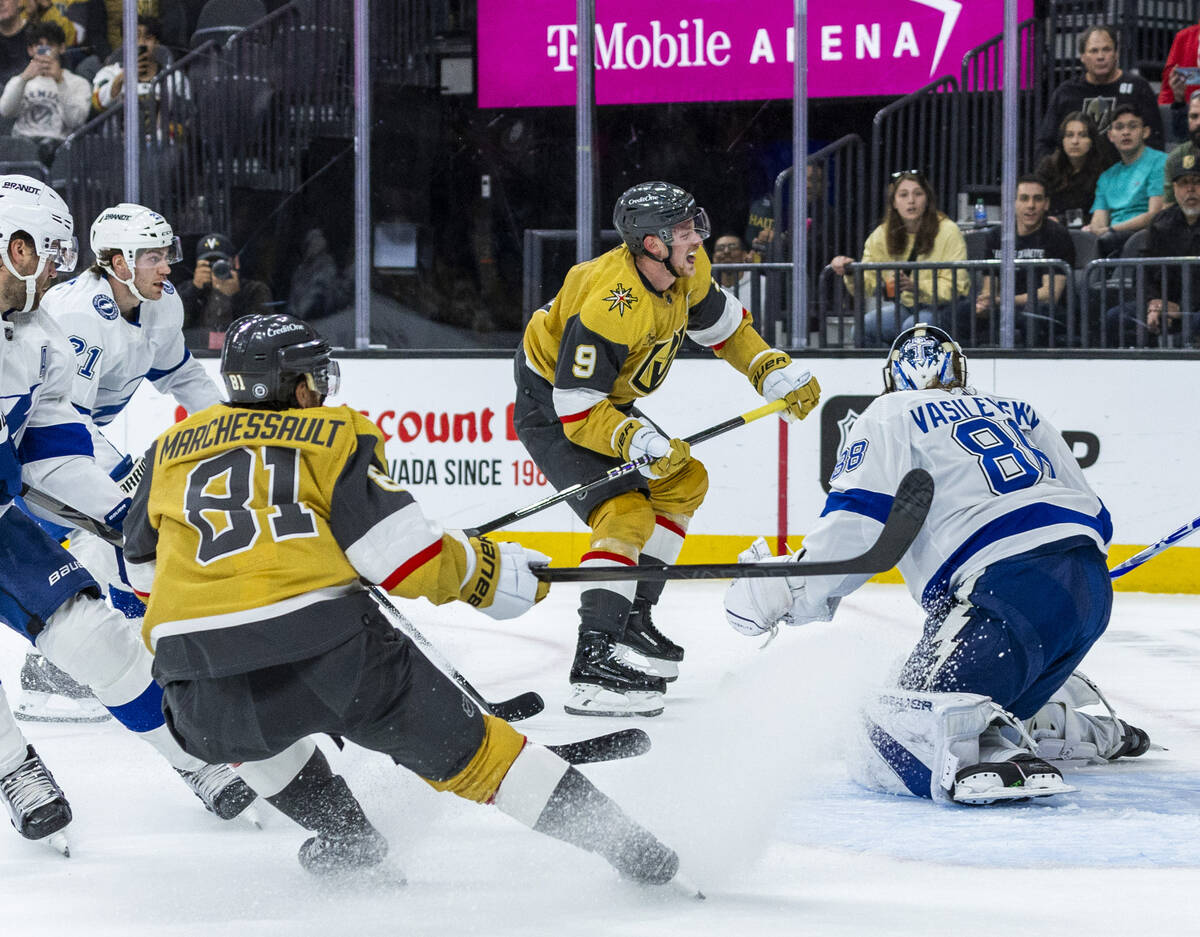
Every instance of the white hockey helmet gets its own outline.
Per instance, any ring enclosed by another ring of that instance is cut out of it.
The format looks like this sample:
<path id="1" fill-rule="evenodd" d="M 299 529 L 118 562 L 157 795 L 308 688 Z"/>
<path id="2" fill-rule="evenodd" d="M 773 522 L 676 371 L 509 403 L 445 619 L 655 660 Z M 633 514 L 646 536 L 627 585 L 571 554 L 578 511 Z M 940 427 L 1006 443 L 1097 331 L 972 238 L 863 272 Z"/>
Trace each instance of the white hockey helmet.
<path id="1" fill-rule="evenodd" d="M 26 283 L 26 301 L 22 311 L 30 311 L 36 291 L 36 281 L 48 264 L 53 264 L 60 273 L 73 271 L 78 255 L 78 244 L 74 234 L 73 219 L 65 202 L 51 187 L 29 175 L 0 175 L 0 250 L 5 268 L 14 276 Z M 13 267 L 8 249 L 12 236 L 22 231 L 32 239 L 40 262 L 32 274 L 22 275 Z"/>
<path id="2" fill-rule="evenodd" d="M 968 393 L 974 392 L 967 386 L 967 360 L 960 347 L 945 330 L 924 323 L 918 323 L 900 334 L 893 343 L 883 370 L 884 392 L 957 388 Z"/>
<path id="3" fill-rule="evenodd" d="M 167 264 L 177 263 L 182 257 L 180 239 L 175 235 L 171 226 L 163 216 L 146 207 L 133 203 L 120 203 L 102 211 L 92 224 L 90 232 L 90 245 L 98 265 L 128 288 L 139 301 L 147 301 L 134 286 L 133 275 L 138 257 L 147 249 L 165 250 Z M 112 252 L 119 252 L 124 258 L 131 274 L 128 280 L 121 279 L 112 268 L 111 257 L 116 255 Z"/>

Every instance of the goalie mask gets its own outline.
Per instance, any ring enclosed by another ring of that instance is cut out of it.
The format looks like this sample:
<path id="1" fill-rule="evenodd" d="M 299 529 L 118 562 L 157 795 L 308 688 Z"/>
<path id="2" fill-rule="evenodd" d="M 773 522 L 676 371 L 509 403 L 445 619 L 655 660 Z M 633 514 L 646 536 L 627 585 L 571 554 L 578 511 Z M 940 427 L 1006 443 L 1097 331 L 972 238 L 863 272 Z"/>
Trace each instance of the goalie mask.
<path id="1" fill-rule="evenodd" d="M 244 316 L 232 323 L 225 337 L 220 368 L 230 403 L 270 405 L 280 409 L 296 406 L 294 390 L 299 379 L 304 378 L 309 389 L 321 395 L 322 399 L 337 392 L 340 385 L 340 370 L 337 362 L 331 359 L 332 349 L 310 325 L 288 314 Z"/>
<path id="2" fill-rule="evenodd" d="M 54 190 L 37 179 L 23 175 L 1 175 L 0 180 L 0 249 L 3 253 L 3 263 L 8 272 L 25 283 L 26 297 L 21 313 L 32 309 L 36 296 L 36 283 L 49 264 L 55 266 L 58 272 L 71 272 L 74 268 L 78 253 L 77 241 L 73 234 L 73 219 L 64 201 Z M 38 262 L 33 274 L 20 274 L 13 265 L 8 249 L 11 241 L 18 232 L 23 232 L 33 243 Z"/>
<path id="3" fill-rule="evenodd" d="M 669 247 L 673 243 L 675 226 L 694 219 L 696 229 L 702 239 L 707 239 L 712 230 L 706 211 L 697 206 L 693 196 L 681 188 L 669 183 L 657 181 L 635 185 L 620 196 L 614 208 L 613 223 L 625 244 L 635 256 L 646 255 L 643 240 L 646 235 L 656 236 Z"/>
<path id="4" fill-rule="evenodd" d="M 967 387 L 967 360 L 960 346 L 943 330 L 925 323 L 919 323 L 899 334 L 894 341 L 883 369 L 884 392 L 936 389 L 956 389 L 960 392 L 973 393 L 973 389 Z"/>
<path id="5" fill-rule="evenodd" d="M 162 252 L 165 256 L 155 259 L 155 265 L 164 260 L 168 265 L 178 262 L 182 256 L 180 241 L 164 217 L 148 208 L 132 203 L 120 203 L 101 212 L 92 225 L 90 233 L 90 246 L 99 266 L 108 274 L 128 288 L 140 303 L 148 300 L 134 285 L 138 260 L 148 251 Z M 130 274 L 128 279 L 121 278 L 113 269 L 112 258 L 118 253 L 124 258 Z"/>

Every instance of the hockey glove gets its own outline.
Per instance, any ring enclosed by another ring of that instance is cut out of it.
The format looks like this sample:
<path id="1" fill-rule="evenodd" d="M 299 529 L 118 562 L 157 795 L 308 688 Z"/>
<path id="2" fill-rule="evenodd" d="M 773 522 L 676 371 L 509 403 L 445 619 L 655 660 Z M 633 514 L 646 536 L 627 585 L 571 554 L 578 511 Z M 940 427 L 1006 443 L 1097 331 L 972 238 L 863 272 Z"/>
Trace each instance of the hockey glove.
<path id="1" fill-rule="evenodd" d="M 798 577 L 780 578 L 735 578 L 727 591 L 724 602 L 727 621 L 737 631 L 748 636 L 760 635 L 772 630 L 782 621 L 788 620 L 793 603 L 793 589 L 803 589 L 803 580 Z M 773 556 L 764 539 L 760 537 L 738 557 L 739 563 L 788 562 L 795 560 L 792 555 Z"/>
<path id="2" fill-rule="evenodd" d="M 132 496 L 144 474 L 145 468 L 144 456 L 140 456 L 135 460 L 127 454 L 115 468 L 109 473 L 111 478 L 117 482 L 119 488 L 126 494 Z"/>
<path id="3" fill-rule="evenodd" d="M 819 403 L 820 385 L 808 370 L 792 360 L 787 354 L 776 349 L 768 349 L 757 356 L 751 364 L 749 377 L 756 390 L 770 403 L 782 398 L 786 401 L 787 409 L 780 415 L 787 420 L 804 419 Z"/>
<path id="4" fill-rule="evenodd" d="M 550 564 L 550 558 L 536 551 L 526 549 L 517 543 L 507 542 L 495 543 L 481 536 L 478 540 L 479 548 L 479 560 L 475 574 L 476 581 L 471 591 L 470 603 L 492 618 L 503 619 L 518 617 L 544 598 L 549 590 L 549 584 L 536 578 L 531 568 Z M 489 593 L 493 599 L 488 603 L 485 598 Z"/>
<path id="5" fill-rule="evenodd" d="M 690 458 L 690 445 L 684 440 L 667 438 L 653 428 L 635 420 L 627 420 L 616 432 L 617 450 L 624 461 L 634 461 L 648 456 L 652 461 L 639 467 L 639 472 L 645 477 L 655 479 L 664 478 L 678 471 Z"/>

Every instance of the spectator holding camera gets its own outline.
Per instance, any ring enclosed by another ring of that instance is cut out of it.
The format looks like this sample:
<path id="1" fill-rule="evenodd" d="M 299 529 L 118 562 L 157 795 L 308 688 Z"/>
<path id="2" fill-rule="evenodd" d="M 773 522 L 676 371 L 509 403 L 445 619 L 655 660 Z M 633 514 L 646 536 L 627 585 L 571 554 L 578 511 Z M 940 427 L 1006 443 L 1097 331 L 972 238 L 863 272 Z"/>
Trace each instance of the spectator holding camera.
<path id="1" fill-rule="evenodd" d="M 137 62 L 137 92 L 140 100 L 162 97 L 164 89 L 154 81 L 171 63 L 171 56 L 166 46 L 162 45 L 162 29 L 160 21 L 153 17 L 139 16 L 137 26 L 138 55 Z M 124 89 L 125 78 L 121 58 L 122 52 L 119 48 L 110 57 L 108 61 L 96 74 L 92 83 L 92 103 L 97 111 L 105 110 L 119 100 Z M 190 98 L 190 90 L 184 77 L 176 71 L 166 83 L 166 92 L 171 96 Z"/>
<path id="2" fill-rule="evenodd" d="M 191 338 L 200 338 L 195 333 L 206 334 L 206 340 L 200 343 L 213 348 L 220 348 L 227 328 L 232 321 L 244 315 L 271 313 L 272 294 L 267 284 L 258 280 L 241 278 L 240 262 L 231 240 L 223 234 L 213 233 L 199 239 L 196 250 L 197 262 L 191 281 L 182 285 L 179 292 L 184 308 L 184 326 Z"/>
<path id="3" fill-rule="evenodd" d="M 0 82 L 7 82 L 9 78 L 22 72 L 28 61 L 25 32 L 27 28 L 40 22 L 55 22 L 63 31 L 65 44 L 69 46 L 76 43 L 76 30 L 74 24 L 57 10 L 49 0 L 0 0 Z"/>
<path id="4" fill-rule="evenodd" d="M 26 30 L 28 63 L 24 70 L 8 80 L 0 97 L 0 116 L 15 119 L 12 135 L 32 139 L 39 144 L 39 157 L 48 164 L 56 147 L 70 133 L 86 121 L 90 107 L 91 88 L 86 80 L 62 67 L 61 60 L 66 44 L 64 32 L 55 22 L 43 21 L 32 25 Z"/>

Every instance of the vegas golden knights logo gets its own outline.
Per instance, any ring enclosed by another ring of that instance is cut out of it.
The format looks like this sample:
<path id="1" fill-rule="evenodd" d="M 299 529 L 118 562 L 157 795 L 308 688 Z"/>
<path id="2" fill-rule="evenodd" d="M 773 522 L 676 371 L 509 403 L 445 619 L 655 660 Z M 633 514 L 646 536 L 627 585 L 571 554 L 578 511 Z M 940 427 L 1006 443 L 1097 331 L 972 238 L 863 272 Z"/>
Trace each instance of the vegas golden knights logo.
<path id="1" fill-rule="evenodd" d="M 655 344 L 646 358 L 630 379 L 631 386 L 640 394 L 647 395 L 656 389 L 666 377 L 675 356 L 684 338 L 685 326 L 681 326 L 670 338 Z"/>

